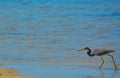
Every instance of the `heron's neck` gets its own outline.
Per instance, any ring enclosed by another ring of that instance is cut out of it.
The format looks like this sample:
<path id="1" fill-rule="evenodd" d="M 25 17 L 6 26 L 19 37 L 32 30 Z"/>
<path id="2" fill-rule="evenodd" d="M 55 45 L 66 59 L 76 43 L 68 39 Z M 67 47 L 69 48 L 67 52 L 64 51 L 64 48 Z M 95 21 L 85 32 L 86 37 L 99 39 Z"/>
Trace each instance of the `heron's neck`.
<path id="1" fill-rule="evenodd" d="M 95 56 L 95 54 L 93 52 L 91 55 L 91 49 L 88 49 L 88 53 L 87 51 L 88 56 L 93 57 L 91 56 Z"/>

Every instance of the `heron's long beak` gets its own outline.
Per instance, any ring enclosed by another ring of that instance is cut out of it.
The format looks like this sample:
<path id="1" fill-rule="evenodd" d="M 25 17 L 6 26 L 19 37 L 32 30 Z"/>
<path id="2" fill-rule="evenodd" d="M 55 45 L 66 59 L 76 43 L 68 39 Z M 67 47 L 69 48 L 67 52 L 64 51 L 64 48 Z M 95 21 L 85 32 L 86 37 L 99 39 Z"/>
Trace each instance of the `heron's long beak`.
<path id="1" fill-rule="evenodd" d="M 80 51 L 85 50 L 85 48 L 83 48 L 81 49 L 76 51 Z"/>

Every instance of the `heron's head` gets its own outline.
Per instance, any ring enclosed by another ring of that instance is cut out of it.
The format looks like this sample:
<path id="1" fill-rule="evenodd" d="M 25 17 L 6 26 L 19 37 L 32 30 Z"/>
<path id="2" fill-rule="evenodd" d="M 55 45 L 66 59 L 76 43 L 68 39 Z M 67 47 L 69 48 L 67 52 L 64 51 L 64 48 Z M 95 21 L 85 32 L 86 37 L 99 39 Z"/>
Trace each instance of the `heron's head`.
<path id="1" fill-rule="evenodd" d="M 88 50 L 89 50 L 89 47 L 84 47 L 86 48 L 83 48 L 77 51 Z"/>

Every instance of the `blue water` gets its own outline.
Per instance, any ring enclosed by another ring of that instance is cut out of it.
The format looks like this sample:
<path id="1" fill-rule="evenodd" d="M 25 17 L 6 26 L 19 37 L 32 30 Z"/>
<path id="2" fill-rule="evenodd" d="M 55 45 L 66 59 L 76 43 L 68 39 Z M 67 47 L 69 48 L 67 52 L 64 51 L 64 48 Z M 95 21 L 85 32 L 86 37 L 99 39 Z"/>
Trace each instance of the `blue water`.
<path id="1" fill-rule="evenodd" d="M 120 74 L 119 69 L 117 72 L 112 69 L 114 69 L 110 57 L 105 57 L 106 63 L 102 70 L 96 69 L 100 63 L 99 57 L 90 58 L 85 52 L 79 54 L 73 54 L 79 49 L 87 46 L 93 49 L 97 48 L 102 47 L 110 49 L 114 49 L 117 51 L 113 54 L 116 59 L 116 63 L 120 69 L 120 47 L 119 49 L 120 43 L 120 8 L 119 3 L 120 5 L 120 0 L 0 0 L 0 62 L 4 64 L 0 68 L 11 68 L 17 71 L 22 75 L 26 76 L 30 76 L 38 78 L 78 78 L 76 77 L 85 78 L 110 78 L 110 75 L 115 75 L 111 78 L 119 78 Z"/>

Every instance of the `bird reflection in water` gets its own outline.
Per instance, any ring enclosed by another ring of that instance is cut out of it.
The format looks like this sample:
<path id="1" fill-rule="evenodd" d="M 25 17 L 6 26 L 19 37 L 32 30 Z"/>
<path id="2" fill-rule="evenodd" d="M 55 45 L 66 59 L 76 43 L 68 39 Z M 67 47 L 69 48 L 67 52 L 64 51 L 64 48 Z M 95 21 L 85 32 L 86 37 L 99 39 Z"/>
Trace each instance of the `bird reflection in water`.
<path id="1" fill-rule="evenodd" d="M 114 70 L 109 77 L 110 78 L 115 78 L 116 74 L 117 74 L 117 70 Z M 100 78 L 105 78 L 104 71 L 103 72 L 101 68 L 100 70 L 101 76 Z"/>
<path id="2" fill-rule="evenodd" d="M 110 77 L 106 77 L 106 76 L 103 70 L 101 68 L 100 71 L 100 77 L 96 76 L 88 75 L 87 78 L 111 78 L 115 78 L 115 77 L 117 74 L 117 70 L 115 70 L 112 72 L 111 73 L 109 76 Z"/>

